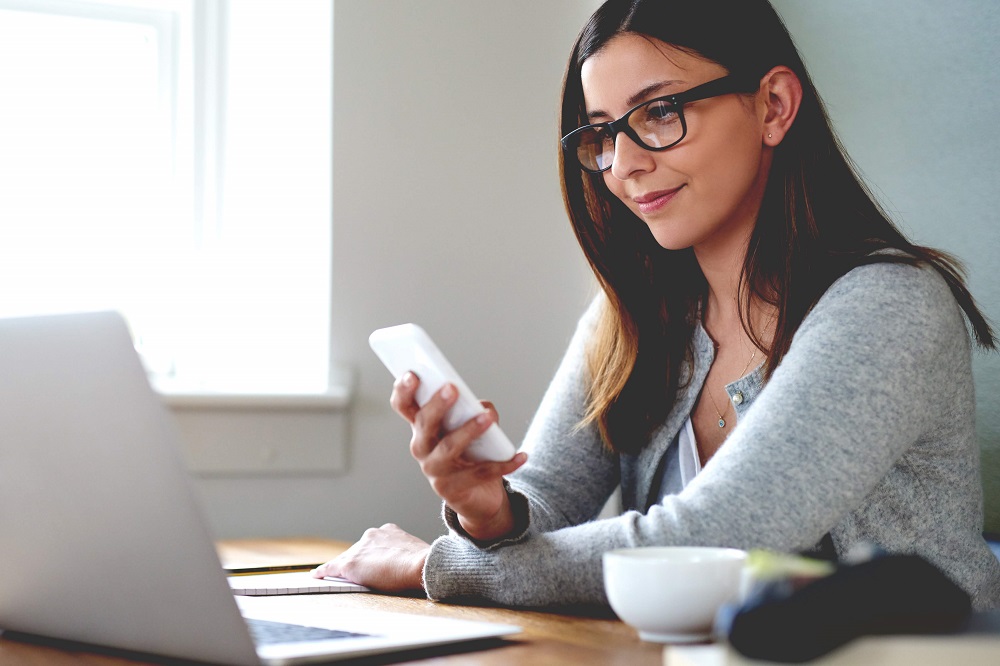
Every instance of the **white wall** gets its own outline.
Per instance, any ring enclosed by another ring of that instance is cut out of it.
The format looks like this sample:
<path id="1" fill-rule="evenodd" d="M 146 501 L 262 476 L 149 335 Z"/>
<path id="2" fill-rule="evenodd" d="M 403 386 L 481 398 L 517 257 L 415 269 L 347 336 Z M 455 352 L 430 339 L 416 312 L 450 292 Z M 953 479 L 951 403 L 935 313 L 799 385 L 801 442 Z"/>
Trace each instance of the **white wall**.
<path id="1" fill-rule="evenodd" d="M 367 346 L 367 336 L 374 328 L 413 320 L 425 326 L 479 396 L 496 402 L 503 427 L 515 442 L 521 438 L 579 316 L 593 292 L 591 279 L 563 208 L 557 171 L 558 101 L 563 68 L 577 32 L 598 3 L 594 0 L 506 0 L 501 3 L 445 0 L 335 0 L 333 360 L 358 370 L 357 399 L 347 414 L 348 471 L 340 474 L 206 475 L 197 482 L 217 536 L 318 534 L 353 539 L 366 527 L 392 521 L 427 539 L 441 533 L 438 503 L 408 452 L 409 427 L 388 408 L 391 378 Z"/>
<path id="2" fill-rule="evenodd" d="M 983 310 L 1000 328 L 1000 281 L 997 265 L 1000 237 L 998 198 L 1000 194 L 1000 41 L 1000 4 L 994 0 L 838 0 L 834 2 L 803 2 L 799 0 L 772 0 L 793 35 L 847 149 L 907 233 L 914 241 L 952 252 L 964 261 L 969 273 L 968 284 Z M 978 406 L 977 427 L 983 454 L 988 528 L 1000 532 L 1000 355 L 978 353 L 974 359 Z"/>

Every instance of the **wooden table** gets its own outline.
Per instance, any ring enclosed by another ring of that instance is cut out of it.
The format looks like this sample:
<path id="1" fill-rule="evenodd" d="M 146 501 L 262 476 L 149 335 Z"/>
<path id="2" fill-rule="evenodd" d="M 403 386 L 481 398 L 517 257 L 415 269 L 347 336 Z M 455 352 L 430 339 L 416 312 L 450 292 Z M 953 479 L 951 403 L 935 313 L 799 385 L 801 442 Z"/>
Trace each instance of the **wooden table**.
<path id="1" fill-rule="evenodd" d="M 566 614 L 430 602 L 426 598 L 390 595 L 350 593 L 323 595 L 322 601 L 332 606 L 371 609 L 521 625 L 523 633 L 490 644 L 489 648 L 458 652 L 454 646 L 378 657 L 358 662 L 367 664 L 408 663 L 442 665 L 470 665 L 601 664 L 629 666 L 658 665 L 663 663 L 663 647 L 639 641 L 635 631 L 614 618 L 609 611 L 595 610 Z M 323 539 L 305 538 L 299 539 L 230 540 L 219 542 L 220 559 L 227 568 L 323 562 L 341 552 L 349 544 Z M 0 639 L 0 664 L 7 666 L 122 666 L 141 662 L 114 656 L 86 652 L 79 648 L 46 644 L 36 645 Z"/>

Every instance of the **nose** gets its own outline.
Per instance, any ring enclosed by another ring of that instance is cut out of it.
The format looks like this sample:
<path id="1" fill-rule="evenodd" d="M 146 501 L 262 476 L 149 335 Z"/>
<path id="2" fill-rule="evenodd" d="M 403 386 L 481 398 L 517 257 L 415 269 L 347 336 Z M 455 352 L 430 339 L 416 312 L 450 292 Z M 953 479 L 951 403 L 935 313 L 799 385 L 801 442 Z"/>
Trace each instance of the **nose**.
<path id="1" fill-rule="evenodd" d="M 615 138 L 615 153 L 612 161 L 611 174 L 620 180 L 625 180 L 639 173 L 650 171 L 653 166 L 653 154 L 638 144 L 624 132 L 619 132 Z"/>

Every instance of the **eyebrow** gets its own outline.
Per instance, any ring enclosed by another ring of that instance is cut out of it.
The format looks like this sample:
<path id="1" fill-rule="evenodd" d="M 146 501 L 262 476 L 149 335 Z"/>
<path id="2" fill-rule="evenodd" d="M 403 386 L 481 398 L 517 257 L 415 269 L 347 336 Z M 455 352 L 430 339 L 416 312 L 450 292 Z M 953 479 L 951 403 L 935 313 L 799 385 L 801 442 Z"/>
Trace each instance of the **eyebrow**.
<path id="1" fill-rule="evenodd" d="M 632 108 L 656 92 L 660 91 L 664 88 L 685 82 L 678 80 L 668 80 L 650 84 L 629 97 L 626 101 L 626 106 L 630 109 Z M 602 117 L 612 117 L 605 111 L 600 109 L 596 109 L 587 113 L 588 118 L 592 120 Z"/>

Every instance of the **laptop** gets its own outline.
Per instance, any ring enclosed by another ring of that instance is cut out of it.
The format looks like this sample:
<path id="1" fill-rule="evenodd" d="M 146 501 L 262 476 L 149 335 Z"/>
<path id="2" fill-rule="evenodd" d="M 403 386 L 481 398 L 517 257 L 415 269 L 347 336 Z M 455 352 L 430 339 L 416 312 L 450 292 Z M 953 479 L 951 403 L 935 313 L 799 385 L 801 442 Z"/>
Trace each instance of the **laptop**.
<path id="1" fill-rule="evenodd" d="M 323 602 L 327 595 L 234 598 L 181 459 L 181 449 L 172 417 L 152 390 L 121 315 L 104 312 L 0 320 L 0 628 L 6 632 L 49 637 L 184 660 L 230 664 L 288 664 L 344 658 L 506 636 L 521 630 L 515 626 L 355 609 L 337 609 Z M 309 631 L 312 635 L 269 644 L 254 644 L 249 623 L 286 632 Z"/>

